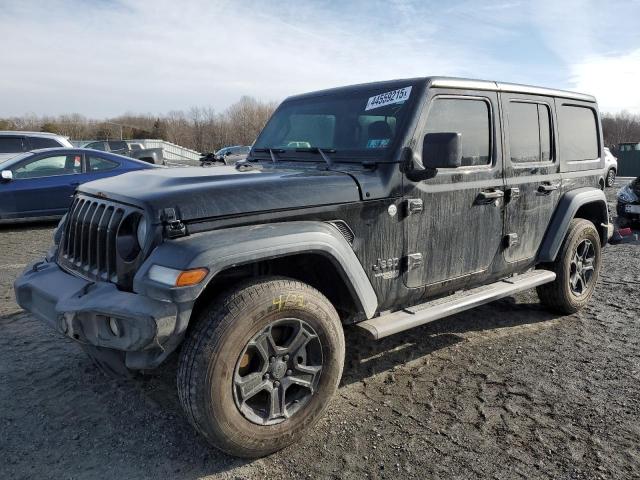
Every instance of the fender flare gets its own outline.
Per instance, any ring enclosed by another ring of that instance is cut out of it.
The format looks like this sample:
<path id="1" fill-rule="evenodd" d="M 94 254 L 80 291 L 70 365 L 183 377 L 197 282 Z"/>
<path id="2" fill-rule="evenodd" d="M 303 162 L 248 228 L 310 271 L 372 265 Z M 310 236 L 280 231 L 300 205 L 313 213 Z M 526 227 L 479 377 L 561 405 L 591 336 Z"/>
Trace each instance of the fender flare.
<path id="1" fill-rule="evenodd" d="M 137 273 L 134 282 L 134 291 L 157 298 L 181 303 L 195 300 L 217 274 L 226 269 L 263 260 L 303 253 L 314 253 L 323 255 L 330 259 L 345 282 L 363 312 L 368 318 L 372 318 L 378 307 L 377 296 L 361 264 L 349 244 L 335 227 L 321 221 L 299 221 L 292 222 L 245 226 L 204 232 L 164 242 L 155 249 Z M 209 273 L 203 282 L 193 287 L 170 288 L 156 283 L 147 278 L 148 271 L 154 264 L 182 270 L 193 268 L 205 267 L 209 269 Z"/>
<path id="2" fill-rule="evenodd" d="M 571 221 L 582 206 L 589 204 L 598 204 L 602 210 L 605 221 L 603 225 L 595 225 L 605 243 L 608 239 L 606 232 L 609 221 L 606 197 L 604 191 L 591 187 L 583 187 L 568 192 L 564 194 L 557 205 L 553 216 L 545 235 L 537 256 L 539 262 L 553 262 L 556 258 L 569 227 Z"/>

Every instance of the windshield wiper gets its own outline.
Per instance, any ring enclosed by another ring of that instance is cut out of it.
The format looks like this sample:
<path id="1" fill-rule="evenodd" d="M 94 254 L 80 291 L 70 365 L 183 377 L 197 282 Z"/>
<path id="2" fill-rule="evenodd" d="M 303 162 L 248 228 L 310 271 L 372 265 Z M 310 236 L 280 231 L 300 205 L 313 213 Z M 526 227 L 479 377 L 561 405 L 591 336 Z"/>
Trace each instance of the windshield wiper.
<path id="1" fill-rule="evenodd" d="M 255 148 L 254 151 L 256 152 L 260 152 L 269 153 L 272 161 L 274 163 L 278 162 L 277 161 L 276 155 L 273 153 L 282 153 L 286 151 L 284 149 L 264 148 Z"/>
<path id="2" fill-rule="evenodd" d="M 333 160 L 329 157 L 327 153 L 336 153 L 336 149 L 322 149 L 318 147 L 310 147 L 308 148 L 296 148 L 295 151 L 298 152 L 302 152 L 319 153 L 330 169 L 333 165 Z"/>

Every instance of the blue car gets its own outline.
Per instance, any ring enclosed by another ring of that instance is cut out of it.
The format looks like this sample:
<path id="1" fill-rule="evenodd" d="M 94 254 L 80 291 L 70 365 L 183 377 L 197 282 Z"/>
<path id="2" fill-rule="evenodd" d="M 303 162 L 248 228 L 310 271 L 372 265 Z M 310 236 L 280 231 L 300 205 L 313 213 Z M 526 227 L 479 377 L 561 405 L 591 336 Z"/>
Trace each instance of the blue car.
<path id="1" fill-rule="evenodd" d="M 58 148 L 49 148 L 28 152 L 0 161 L 0 224 L 17 220 L 45 220 L 59 218 L 65 214 L 71 203 L 74 192 L 77 186 L 83 183 L 128 172 L 159 167 L 151 164 L 115 154 L 88 149 Z"/>

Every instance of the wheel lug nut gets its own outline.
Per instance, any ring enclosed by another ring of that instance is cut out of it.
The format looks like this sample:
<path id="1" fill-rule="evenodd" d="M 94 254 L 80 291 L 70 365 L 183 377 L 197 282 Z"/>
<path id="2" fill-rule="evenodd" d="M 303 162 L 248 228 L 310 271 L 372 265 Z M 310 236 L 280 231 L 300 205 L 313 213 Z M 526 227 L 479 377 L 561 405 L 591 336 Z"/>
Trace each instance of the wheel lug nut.
<path id="1" fill-rule="evenodd" d="M 280 383 L 279 381 L 275 381 L 274 384 L 275 387 L 277 387 L 281 384 Z"/>
<path id="2" fill-rule="evenodd" d="M 285 355 L 284 357 L 284 361 L 288 361 L 289 359 L 289 355 Z"/>
<path id="3" fill-rule="evenodd" d="M 270 378 L 270 374 L 268 373 L 267 373 L 263 376 L 265 377 L 263 378 L 268 380 Z"/>
<path id="4" fill-rule="evenodd" d="M 292 370 L 287 370 L 286 373 L 287 377 L 288 376 L 292 374 Z"/>
<path id="5" fill-rule="evenodd" d="M 270 363 L 273 363 L 275 361 L 275 357 L 270 357 Z"/>

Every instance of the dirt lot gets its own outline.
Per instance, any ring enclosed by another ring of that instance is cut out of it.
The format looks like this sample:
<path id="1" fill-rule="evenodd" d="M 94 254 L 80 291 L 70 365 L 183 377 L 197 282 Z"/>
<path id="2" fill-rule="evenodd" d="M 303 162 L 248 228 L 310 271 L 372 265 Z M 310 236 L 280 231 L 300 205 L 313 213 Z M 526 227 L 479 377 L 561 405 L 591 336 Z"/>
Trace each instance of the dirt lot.
<path id="1" fill-rule="evenodd" d="M 134 381 L 109 379 L 99 373 L 76 345 L 21 311 L 14 302 L 11 282 L 27 262 L 42 254 L 50 243 L 52 225 L 2 228 L 0 234 L 0 478 L 85 478 L 108 479 L 151 478 L 477 478 L 640 478 L 640 245 L 615 245 L 605 249 L 603 274 L 593 302 L 582 314 L 560 317 L 541 309 L 532 291 L 372 344 L 352 329 L 347 332 L 348 351 L 343 382 L 325 417 L 303 442 L 263 460 L 247 462 L 231 458 L 211 449 L 196 435 L 181 414 L 175 387 L 175 361 L 157 375 Z"/>

